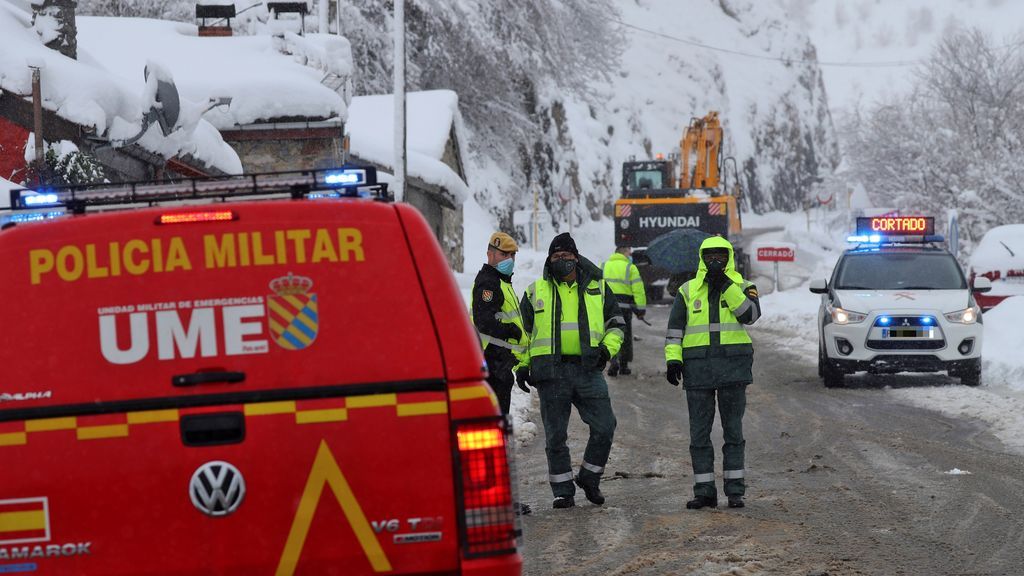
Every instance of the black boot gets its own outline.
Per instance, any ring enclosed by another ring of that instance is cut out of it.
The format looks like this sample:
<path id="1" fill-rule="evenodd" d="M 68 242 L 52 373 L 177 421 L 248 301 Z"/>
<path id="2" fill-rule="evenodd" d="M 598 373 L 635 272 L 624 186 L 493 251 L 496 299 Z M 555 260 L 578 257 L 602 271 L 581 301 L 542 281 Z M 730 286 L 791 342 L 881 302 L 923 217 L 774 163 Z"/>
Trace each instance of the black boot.
<path id="1" fill-rule="evenodd" d="M 607 372 L 608 376 L 615 377 L 619 375 L 620 369 L 618 361 L 615 359 L 611 360 L 609 368 Z"/>
<path id="2" fill-rule="evenodd" d="M 631 370 L 629 367 L 627 362 L 621 362 L 620 365 L 620 371 L 619 369 L 620 374 L 624 376 L 629 375 L 631 374 Z"/>
<path id="3" fill-rule="evenodd" d="M 701 509 L 706 507 L 717 508 L 717 497 L 695 496 L 694 498 L 686 503 L 686 509 Z"/>
<path id="4" fill-rule="evenodd" d="M 574 497 L 572 496 L 559 496 L 554 499 L 553 504 L 553 509 L 563 509 L 570 508 L 575 506 Z"/>
<path id="5" fill-rule="evenodd" d="M 600 490 L 597 482 L 585 482 L 581 480 L 579 476 L 576 476 L 575 481 L 578 486 L 584 490 L 587 500 L 596 505 L 603 505 L 605 501 L 605 498 Z"/>
<path id="6" fill-rule="evenodd" d="M 744 508 L 745 504 L 742 496 L 736 495 L 728 495 L 728 508 Z"/>

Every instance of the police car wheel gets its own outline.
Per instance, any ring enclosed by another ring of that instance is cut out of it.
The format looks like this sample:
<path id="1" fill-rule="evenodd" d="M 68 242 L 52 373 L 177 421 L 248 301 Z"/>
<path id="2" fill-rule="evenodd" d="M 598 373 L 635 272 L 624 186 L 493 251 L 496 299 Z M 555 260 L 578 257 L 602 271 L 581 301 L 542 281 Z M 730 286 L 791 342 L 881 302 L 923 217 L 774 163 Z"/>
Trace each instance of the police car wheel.
<path id="1" fill-rule="evenodd" d="M 825 388 L 839 388 L 844 386 L 845 382 L 845 373 L 831 361 L 826 358 L 823 358 L 822 365 L 822 377 Z"/>
<path id="2" fill-rule="evenodd" d="M 955 376 L 958 376 L 962 385 L 973 387 L 979 386 L 981 382 L 981 368 L 980 361 L 972 361 L 969 365 L 956 372 Z"/>

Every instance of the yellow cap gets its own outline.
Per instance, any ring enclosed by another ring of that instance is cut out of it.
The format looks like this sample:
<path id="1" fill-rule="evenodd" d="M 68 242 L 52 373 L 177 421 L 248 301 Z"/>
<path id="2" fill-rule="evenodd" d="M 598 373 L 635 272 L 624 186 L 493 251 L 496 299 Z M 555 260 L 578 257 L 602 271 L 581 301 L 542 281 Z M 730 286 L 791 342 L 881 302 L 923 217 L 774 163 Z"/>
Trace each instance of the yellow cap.
<path id="1" fill-rule="evenodd" d="M 501 232 L 496 232 L 490 237 L 489 246 L 490 247 L 509 253 L 518 251 L 518 246 L 515 240 L 508 234 Z"/>

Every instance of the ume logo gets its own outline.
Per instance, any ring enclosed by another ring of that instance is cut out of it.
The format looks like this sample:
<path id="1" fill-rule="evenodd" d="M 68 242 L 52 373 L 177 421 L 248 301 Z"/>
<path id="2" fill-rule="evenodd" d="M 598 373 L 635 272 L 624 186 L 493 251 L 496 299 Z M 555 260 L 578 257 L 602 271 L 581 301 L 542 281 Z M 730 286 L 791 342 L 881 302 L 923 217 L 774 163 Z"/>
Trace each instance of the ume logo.
<path id="1" fill-rule="evenodd" d="M 139 362 L 155 351 L 158 360 L 189 359 L 198 357 L 212 357 L 221 354 L 227 355 L 266 354 L 269 348 L 265 326 L 265 306 L 261 303 L 184 309 L 132 312 L 128 314 L 102 314 L 98 317 L 102 356 L 111 363 L 121 365 Z"/>

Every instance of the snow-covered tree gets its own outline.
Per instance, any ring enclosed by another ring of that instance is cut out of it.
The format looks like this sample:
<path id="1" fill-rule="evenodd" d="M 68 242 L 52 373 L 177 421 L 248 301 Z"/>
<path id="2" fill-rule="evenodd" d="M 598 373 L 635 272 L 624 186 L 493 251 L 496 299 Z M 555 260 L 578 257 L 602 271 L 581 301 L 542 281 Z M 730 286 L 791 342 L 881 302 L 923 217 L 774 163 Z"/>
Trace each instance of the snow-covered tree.
<path id="1" fill-rule="evenodd" d="M 931 57 L 919 68 L 912 92 L 857 113 L 845 123 L 846 147 L 854 176 L 864 183 L 875 204 L 941 216 L 947 208 L 959 211 L 963 247 L 968 250 L 992 225 L 1024 221 L 1024 166 L 1019 160 L 1024 147 L 1024 56 L 1018 48 L 996 45 L 979 30 L 955 30 L 946 34 Z"/>

